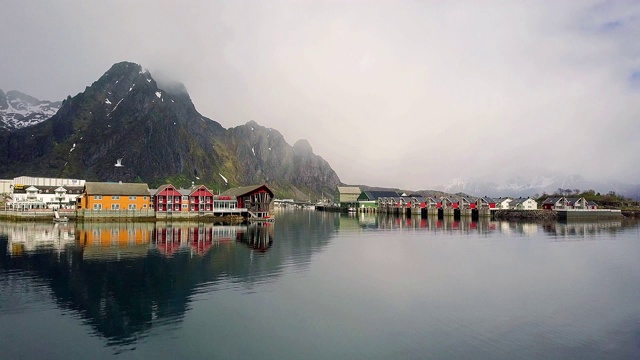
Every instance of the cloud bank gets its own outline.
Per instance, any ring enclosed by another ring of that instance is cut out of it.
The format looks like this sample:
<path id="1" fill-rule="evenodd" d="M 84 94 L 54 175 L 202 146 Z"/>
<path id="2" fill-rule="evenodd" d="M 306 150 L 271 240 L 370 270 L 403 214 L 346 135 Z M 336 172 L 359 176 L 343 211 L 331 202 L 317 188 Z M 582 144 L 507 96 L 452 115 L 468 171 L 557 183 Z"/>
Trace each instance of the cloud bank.
<path id="1" fill-rule="evenodd" d="M 291 145 L 301 138 L 308 139 L 316 152 L 327 160 L 345 183 L 425 189 L 457 177 L 486 177 L 495 179 L 542 174 L 580 174 L 589 179 L 638 182 L 640 169 L 636 164 L 640 148 L 640 6 L 637 1 L 525 1 L 516 3 L 496 1 L 422 2 L 405 1 L 353 2 L 317 1 L 191 1 L 185 4 L 169 1 L 105 1 L 101 2 L 61 1 L 50 4 L 9 0 L 0 16 L 1 63 L 0 88 L 19 90 L 42 99 L 59 100 L 82 91 L 117 61 L 130 60 L 185 84 L 198 111 L 229 128 L 251 120 L 280 131 Z"/>

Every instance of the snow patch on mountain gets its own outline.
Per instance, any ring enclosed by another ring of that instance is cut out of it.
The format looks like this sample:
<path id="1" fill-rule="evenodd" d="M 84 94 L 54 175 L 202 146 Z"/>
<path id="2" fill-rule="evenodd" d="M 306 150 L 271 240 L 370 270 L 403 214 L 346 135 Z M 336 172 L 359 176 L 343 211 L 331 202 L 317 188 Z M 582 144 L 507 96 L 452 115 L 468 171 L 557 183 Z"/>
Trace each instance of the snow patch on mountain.
<path id="1" fill-rule="evenodd" d="M 12 130 L 35 125 L 53 116 L 60 109 L 61 102 L 42 101 L 23 93 L 16 91 L 8 91 L 6 94 L 0 89 L 0 128 Z"/>

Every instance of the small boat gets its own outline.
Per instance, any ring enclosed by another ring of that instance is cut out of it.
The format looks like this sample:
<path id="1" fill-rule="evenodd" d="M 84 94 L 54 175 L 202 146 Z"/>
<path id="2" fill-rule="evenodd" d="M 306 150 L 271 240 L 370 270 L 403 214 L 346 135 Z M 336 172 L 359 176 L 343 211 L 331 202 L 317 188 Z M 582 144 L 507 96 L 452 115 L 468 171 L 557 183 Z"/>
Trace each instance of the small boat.
<path id="1" fill-rule="evenodd" d="M 54 216 L 53 221 L 57 223 L 64 223 L 68 222 L 68 217 L 64 216 L 65 217 L 60 217 L 60 216 L 57 210 L 54 210 Z"/>
<path id="2" fill-rule="evenodd" d="M 346 210 L 350 213 L 354 213 L 357 212 L 357 209 L 354 207 L 350 207 Z"/>

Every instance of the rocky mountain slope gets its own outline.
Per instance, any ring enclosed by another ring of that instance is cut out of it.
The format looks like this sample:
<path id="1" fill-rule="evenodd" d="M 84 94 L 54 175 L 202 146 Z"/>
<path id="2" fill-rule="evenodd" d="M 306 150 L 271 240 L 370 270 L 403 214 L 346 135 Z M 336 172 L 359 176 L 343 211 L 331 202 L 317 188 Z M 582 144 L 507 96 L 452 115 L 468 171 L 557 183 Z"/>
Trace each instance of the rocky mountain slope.
<path id="1" fill-rule="evenodd" d="M 36 98 L 20 92 L 12 90 L 5 94 L 0 88 L 0 129 L 17 129 L 30 126 L 35 125 L 51 117 L 57 112 L 61 105 L 60 101 L 54 102 L 43 100 L 39 100 Z"/>
<path id="2" fill-rule="evenodd" d="M 58 112 L 49 119 L 33 126 L 14 130 L 0 130 L 0 177 L 7 178 L 22 175 L 83 178 L 92 181 L 145 181 L 153 187 L 168 182 L 181 186 L 202 183 L 220 191 L 233 186 L 267 183 L 281 196 L 307 197 L 335 188 L 341 181 L 326 161 L 314 154 L 309 144 L 303 139 L 291 147 L 277 130 L 262 127 L 253 122 L 226 130 L 218 123 L 198 113 L 184 86 L 178 83 L 159 83 L 138 64 L 123 62 L 115 65 L 82 93 L 64 100 Z M 115 166 L 119 158 L 123 166 Z"/>

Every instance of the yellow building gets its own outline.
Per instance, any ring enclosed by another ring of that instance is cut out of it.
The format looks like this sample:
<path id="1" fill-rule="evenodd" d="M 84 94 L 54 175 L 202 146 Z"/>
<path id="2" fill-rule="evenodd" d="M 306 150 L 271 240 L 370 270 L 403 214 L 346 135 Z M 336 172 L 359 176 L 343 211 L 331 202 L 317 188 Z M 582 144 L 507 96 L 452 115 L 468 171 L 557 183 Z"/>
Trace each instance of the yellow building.
<path id="1" fill-rule="evenodd" d="M 95 182 L 86 182 L 82 196 L 78 198 L 78 209 L 87 210 L 149 210 L 151 199 L 147 183 L 117 183 Z"/>

